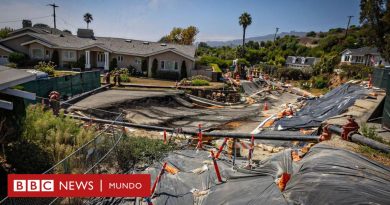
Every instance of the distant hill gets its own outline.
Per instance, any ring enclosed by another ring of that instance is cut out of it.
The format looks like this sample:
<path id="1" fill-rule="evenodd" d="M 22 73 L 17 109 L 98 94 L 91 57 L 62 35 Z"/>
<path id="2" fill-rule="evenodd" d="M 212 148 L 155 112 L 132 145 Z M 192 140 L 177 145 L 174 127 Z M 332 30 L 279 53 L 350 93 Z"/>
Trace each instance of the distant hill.
<path id="1" fill-rule="evenodd" d="M 234 39 L 236 40 L 224 41 L 206 41 L 206 43 L 210 46 L 214 47 L 229 46 L 234 46 L 241 45 L 242 43 L 242 39 Z M 259 42 L 264 41 L 273 40 L 274 36 L 274 34 L 269 34 L 267 35 L 255 37 L 246 38 L 246 42 L 251 41 L 255 41 Z M 276 35 L 282 37 L 283 37 L 287 35 L 293 35 L 297 36 L 302 37 L 306 35 L 306 32 L 300 32 L 293 31 L 289 32 L 283 32 Z"/>

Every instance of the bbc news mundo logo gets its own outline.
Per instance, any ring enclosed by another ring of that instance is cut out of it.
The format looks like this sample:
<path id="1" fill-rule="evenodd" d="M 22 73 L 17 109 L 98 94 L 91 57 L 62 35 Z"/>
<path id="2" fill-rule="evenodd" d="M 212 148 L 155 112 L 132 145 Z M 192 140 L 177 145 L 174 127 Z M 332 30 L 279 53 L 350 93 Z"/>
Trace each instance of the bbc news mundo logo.
<path id="1" fill-rule="evenodd" d="M 102 175 L 98 174 L 39 174 L 10 174 L 8 177 L 8 197 L 88 197 L 149 197 L 151 193 L 150 185 L 151 183 L 151 178 L 149 174 L 118 174 L 112 175 L 106 174 Z"/>

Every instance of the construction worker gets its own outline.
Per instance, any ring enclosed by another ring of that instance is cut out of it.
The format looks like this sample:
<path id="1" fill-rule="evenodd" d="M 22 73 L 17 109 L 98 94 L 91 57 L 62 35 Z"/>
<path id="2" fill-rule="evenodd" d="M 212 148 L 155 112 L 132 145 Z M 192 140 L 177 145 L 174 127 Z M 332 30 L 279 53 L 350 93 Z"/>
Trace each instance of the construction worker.
<path id="1" fill-rule="evenodd" d="M 56 91 L 52 91 L 51 93 L 50 91 L 49 98 L 49 102 L 50 106 L 52 109 L 54 114 L 58 116 L 60 108 L 60 93 Z"/>

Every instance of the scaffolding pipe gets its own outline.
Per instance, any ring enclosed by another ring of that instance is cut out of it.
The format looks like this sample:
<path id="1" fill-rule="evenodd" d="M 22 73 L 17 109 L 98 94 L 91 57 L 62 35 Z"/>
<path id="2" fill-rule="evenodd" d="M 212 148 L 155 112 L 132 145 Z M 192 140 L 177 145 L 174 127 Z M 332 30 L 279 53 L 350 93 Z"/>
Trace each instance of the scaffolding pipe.
<path id="1" fill-rule="evenodd" d="M 387 145 L 374 140 L 366 137 L 357 133 L 353 133 L 349 138 L 351 141 L 357 143 L 368 146 L 374 149 L 381 151 L 385 153 L 390 153 L 390 146 Z M 341 134 L 343 131 L 343 129 L 342 128 L 335 125 L 329 125 L 328 130 L 333 133 L 341 136 Z"/>
<path id="2" fill-rule="evenodd" d="M 230 138 L 239 139 L 251 139 L 252 135 L 254 136 L 254 139 L 268 140 L 291 141 L 319 141 L 320 136 L 299 135 L 290 136 L 281 134 L 280 135 L 270 134 L 263 134 L 237 133 L 215 132 L 202 132 L 203 136 L 222 138 L 226 137 Z M 116 125 L 136 128 L 148 130 L 158 131 L 162 131 L 166 130 L 168 132 L 174 132 L 175 130 L 174 128 L 170 128 L 157 126 L 145 125 L 138 124 L 126 122 L 121 122 L 109 120 L 94 118 L 85 117 L 67 114 L 65 115 L 75 119 L 92 122 L 98 123 L 111 124 L 111 123 Z M 198 135 L 198 131 L 183 130 L 181 133 L 196 136 Z"/>

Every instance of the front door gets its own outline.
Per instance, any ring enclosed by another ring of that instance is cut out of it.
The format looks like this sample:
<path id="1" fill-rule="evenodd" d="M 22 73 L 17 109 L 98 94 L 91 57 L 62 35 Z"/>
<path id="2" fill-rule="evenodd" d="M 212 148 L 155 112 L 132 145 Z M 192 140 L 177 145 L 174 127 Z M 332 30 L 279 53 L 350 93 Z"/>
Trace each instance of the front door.
<path id="1" fill-rule="evenodd" d="M 105 57 L 104 52 L 98 52 L 97 55 L 97 67 L 104 67 L 105 59 Z"/>

